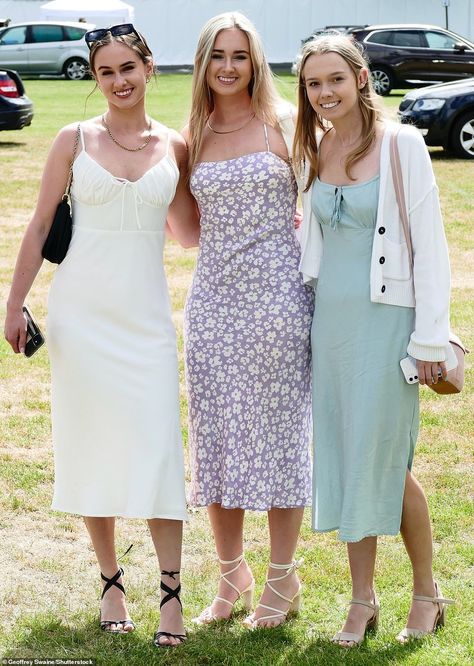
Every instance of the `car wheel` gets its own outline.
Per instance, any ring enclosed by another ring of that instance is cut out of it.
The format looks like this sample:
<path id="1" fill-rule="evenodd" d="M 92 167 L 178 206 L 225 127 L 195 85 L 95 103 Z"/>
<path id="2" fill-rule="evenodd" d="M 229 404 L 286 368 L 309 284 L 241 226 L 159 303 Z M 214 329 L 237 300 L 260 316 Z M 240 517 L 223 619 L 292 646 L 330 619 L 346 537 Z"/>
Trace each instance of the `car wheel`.
<path id="1" fill-rule="evenodd" d="M 474 159 L 474 109 L 462 115 L 455 123 L 451 135 L 451 146 L 454 153 L 459 157 L 467 159 Z"/>
<path id="2" fill-rule="evenodd" d="M 374 66 L 371 70 L 371 74 L 374 87 L 376 93 L 380 95 L 384 96 L 388 95 L 393 87 L 394 83 L 394 78 L 391 72 L 387 69 L 381 66 Z"/>
<path id="3" fill-rule="evenodd" d="M 89 70 L 88 63 L 84 60 L 80 58 L 70 58 L 64 65 L 63 72 L 68 80 L 82 80 L 86 78 Z"/>

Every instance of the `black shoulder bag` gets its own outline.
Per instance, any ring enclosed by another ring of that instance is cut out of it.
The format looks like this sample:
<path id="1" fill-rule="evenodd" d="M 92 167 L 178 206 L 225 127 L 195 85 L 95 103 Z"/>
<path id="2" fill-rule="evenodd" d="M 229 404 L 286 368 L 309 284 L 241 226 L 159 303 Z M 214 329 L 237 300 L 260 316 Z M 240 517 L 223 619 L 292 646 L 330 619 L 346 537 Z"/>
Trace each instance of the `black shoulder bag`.
<path id="1" fill-rule="evenodd" d="M 78 124 L 76 132 L 73 154 L 66 188 L 61 200 L 56 209 L 52 224 L 42 249 L 42 254 L 43 258 L 53 263 L 60 264 L 66 256 L 72 236 L 72 218 L 70 204 L 70 191 L 73 173 L 73 165 L 78 145 L 80 130 L 80 124 Z"/>

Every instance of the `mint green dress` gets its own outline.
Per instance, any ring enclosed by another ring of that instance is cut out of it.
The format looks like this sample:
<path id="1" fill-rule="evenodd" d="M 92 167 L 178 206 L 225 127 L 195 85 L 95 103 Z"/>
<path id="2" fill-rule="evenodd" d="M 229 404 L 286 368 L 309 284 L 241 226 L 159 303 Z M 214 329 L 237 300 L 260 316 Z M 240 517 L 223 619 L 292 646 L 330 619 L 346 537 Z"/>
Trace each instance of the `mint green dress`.
<path id="1" fill-rule="evenodd" d="M 316 180 L 312 192 L 312 208 L 323 234 L 323 256 L 316 288 L 315 312 L 312 326 L 314 454 L 313 489 L 313 528 L 318 531 L 338 530 L 340 540 L 355 543 L 367 536 L 392 535 L 399 533 L 406 471 L 411 467 L 418 430 L 418 385 L 407 385 L 398 362 L 405 356 L 409 338 L 414 326 L 414 309 L 370 302 L 370 266 L 378 200 L 379 176 L 364 183 L 339 187 Z"/>

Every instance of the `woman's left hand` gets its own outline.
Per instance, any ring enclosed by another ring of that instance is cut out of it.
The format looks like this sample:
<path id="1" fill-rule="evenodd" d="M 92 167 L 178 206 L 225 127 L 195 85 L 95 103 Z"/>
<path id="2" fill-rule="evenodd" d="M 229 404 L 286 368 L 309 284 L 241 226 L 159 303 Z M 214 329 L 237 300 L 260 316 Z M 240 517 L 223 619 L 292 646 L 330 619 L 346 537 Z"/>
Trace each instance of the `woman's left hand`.
<path id="1" fill-rule="evenodd" d="M 303 220 L 303 216 L 301 212 L 297 210 L 296 209 L 294 220 L 294 225 L 295 229 L 299 229 L 301 225 Z"/>
<path id="2" fill-rule="evenodd" d="M 419 380 L 420 384 L 432 385 L 437 383 L 441 378 L 446 379 L 447 373 L 446 367 L 444 362 L 434 362 L 417 360 L 416 362 Z"/>

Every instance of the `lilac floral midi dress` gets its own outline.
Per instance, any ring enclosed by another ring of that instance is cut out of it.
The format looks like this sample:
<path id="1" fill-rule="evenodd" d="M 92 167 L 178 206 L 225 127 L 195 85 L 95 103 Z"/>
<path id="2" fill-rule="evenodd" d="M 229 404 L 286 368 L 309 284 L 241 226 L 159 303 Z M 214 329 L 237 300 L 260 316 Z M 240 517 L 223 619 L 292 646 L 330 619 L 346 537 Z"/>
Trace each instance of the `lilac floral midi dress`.
<path id="1" fill-rule="evenodd" d="M 198 203 L 201 215 L 201 237 L 197 266 L 185 309 L 185 353 L 189 408 L 189 436 L 192 465 L 191 505 L 198 506 L 220 503 L 222 507 L 261 510 L 301 507 L 311 504 L 311 384 L 310 333 L 313 308 L 313 291 L 303 284 L 298 269 L 300 251 L 293 227 L 297 193 L 292 169 L 288 163 L 270 151 L 265 126 L 266 150 L 223 161 L 197 163 L 192 175 L 190 188 Z"/>

